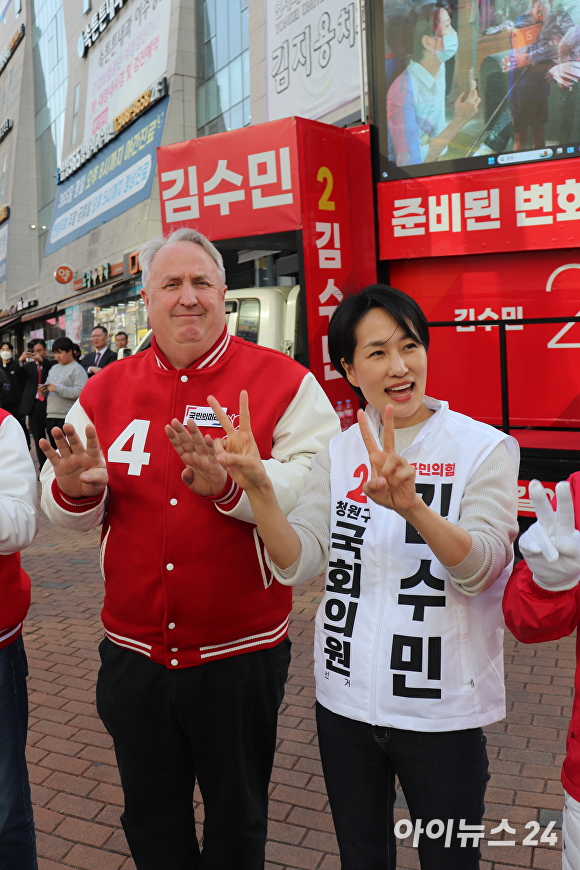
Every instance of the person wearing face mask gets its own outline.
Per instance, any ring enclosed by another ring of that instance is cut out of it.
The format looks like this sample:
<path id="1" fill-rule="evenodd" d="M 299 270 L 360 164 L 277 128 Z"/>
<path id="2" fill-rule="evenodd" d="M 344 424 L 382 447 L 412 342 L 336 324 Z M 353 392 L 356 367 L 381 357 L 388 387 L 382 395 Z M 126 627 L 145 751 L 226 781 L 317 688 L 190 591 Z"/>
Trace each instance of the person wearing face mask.
<path id="1" fill-rule="evenodd" d="M 414 826 L 422 870 L 477 870 L 481 856 L 475 841 L 465 835 L 468 826 L 481 826 L 489 767 L 482 728 L 505 717 L 502 596 L 513 562 L 512 544 L 517 534 L 518 442 L 496 429 L 450 410 L 447 403 L 425 396 L 429 335 L 426 317 L 412 297 L 385 285 L 373 285 L 343 300 L 330 321 L 328 343 L 331 362 L 368 405 L 356 424 L 337 436 L 314 459 L 309 480 L 287 520 L 264 471 L 251 431 L 247 394 L 240 396 L 240 424 L 236 430 L 222 409 L 223 397 L 207 397 L 227 436 L 212 443 L 218 460 L 247 495 L 273 580 L 292 587 L 326 571 L 326 588 L 315 621 L 315 668 L 319 746 L 343 870 L 396 870 L 395 774 L 402 785 Z M 204 461 L 186 432 L 176 448 L 189 468 Z"/>
<path id="2" fill-rule="evenodd" d="M 4 342 L 0 347 L 0 361 L 2 370 L 8 379 L 1 385 L 0 406 L 14 416 L 20 424 L 25 434 L 28 446 L 30 447 L 30 438 L 24 417 L 19 411 L 25 385 L 25 378 L 21 367 L 15 358 L 13 346 L 10 342 Z"/>
<path id="3" fill-rule="evenodd" d="M 458 47 L 458 36 L 452 25 L 448 8 L 427 2 L 408 17 L 413 31 L 412 41 L 408 38 L 409 24 L 398 23 L 397 27 L 404 27 L 405 36 L 398 39 L 387 21 L 386 36 L 388 46 L 409 43 L 408 66 L 391 81 L 387 81 L 387 114 L 389 141 L 389 158 L 399 166 L 413 165 L 419 162 L 428 163 L 436 161 L 466 124 L 476 116 L 481 102 L 471 70 L 469 92 L 460 94 L 455 102 L 453 119 L 447 123 L 445 104 L 445 63 L 456 55 Z M 387 56 L 387 76 L 389 80 L 388 60 Z"/>

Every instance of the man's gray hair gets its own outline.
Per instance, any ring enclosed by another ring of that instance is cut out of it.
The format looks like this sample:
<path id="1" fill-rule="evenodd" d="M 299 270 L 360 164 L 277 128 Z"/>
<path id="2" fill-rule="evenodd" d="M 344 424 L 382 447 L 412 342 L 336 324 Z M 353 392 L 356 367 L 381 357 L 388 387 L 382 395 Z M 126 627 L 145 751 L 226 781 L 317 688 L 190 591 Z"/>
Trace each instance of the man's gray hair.
<path id="1" fill-rule="evenodd" d="M 149 280 L 152 261 L 156 253 L 164 246 L 176 242 L 190 242 L 201 246 L 215 262 L 223 284 L 225 284 L 225 272 L 222 256 L 216 247 L 202 234 L 195 230 L 187 228 L 181 228 L 164 237 L 157 237 L 150 240 L 141 247 L 139 254 L 139 262 L 142 272 L 142 283 L 145 288 Z"/>

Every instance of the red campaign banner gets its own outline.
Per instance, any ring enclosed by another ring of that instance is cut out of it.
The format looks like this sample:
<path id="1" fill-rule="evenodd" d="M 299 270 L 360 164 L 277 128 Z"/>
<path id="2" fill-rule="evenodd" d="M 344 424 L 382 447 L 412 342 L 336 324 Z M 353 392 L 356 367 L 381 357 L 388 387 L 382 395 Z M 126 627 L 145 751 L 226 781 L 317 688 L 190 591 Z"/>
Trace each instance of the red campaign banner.
<path id="1" fill-rule="evenodd" d="M 378 183 L 380 258 L 390 260 L 415 257 L 435 257 L 562 248 L 568 248 L 580 245 L 580 160 L 574 158 L 552 162 L 504 167 L 400 181 Z"/>
<path id="2" fill-rule="evenodd" d="M 493 325 L 495 320 L 503 319 L 580 316 L 580 261 L 577 250 L 563 250 L 395 261 L 390 264 L 390 280 L 393 286 L 410 294 L 421 306 L 430 322 L 457 321 L 456 327 L 432 327 L 427 388 L 429 395 L 449 401 L 451 408 L 493 425 L 501 425 L 499 329 Z M 507 326 L 506 332 L 510 419 L 513 426 L 580 427 L 580 322 Z M 534 445 L 526 440 L 526 431 L 517 433 L 522 446 L 562 447 L 580 450 L 580 432 L 534 433 Z M 463 326 L 462 321 L 480 321 L 479 325 Z M 541 436 L 546 438 L 540 446 L 537 442 Z"/>
<path id="3" fill-rule="evenodd" d="M 310 367 L 332 401 L 352 399 L 356 408 L 359 402 L 342 377 L 332 366 L 328 353 L 328 325 L 335 308 L 346 295 L 358 292 L 365 286 L 376 281 L 376 257 L 370 150 L 370 132 L 368 126 L 347 130 L 300 119 L 299 134 L 300 175 L 303 233 L 303 255 L 306 295 Z"/>
<path id="4" fill-rule="evenodd" d="M 376 281 L 375 217 L 372 185 L 369 126 L 347 130 L 299 118 L 290 118 L 158 148 L 158 162 L 163 234 L 184 226 L 203 231 L 212 241 L 302 229 L 304 274 L 310 368 L 333 402 L 356 397 L 329 361 L 327 339 L 329 318 L 342 298 Z"/>
<path id="5" fill-rule="evenodd" d="M 536 514 L 532 500 L 529 491 L 529 485 L 530 481 L 520 479 L 518 482 L 518 516 L 535 518 Z M 556 482 L 542 482 L 542 485 L 548 496 L 551 502 L 555 496 Z"/>
<path id="6" fill-rule="evenodd" d="M 214 240 L 295 229 L 301 225 L 301 215 L 298 170 L 296 120 L 290 118 L 164 146 L 158 148 L 158 173 L 163 233 L 168 233 L 181 227 L 193 227 Z"/>

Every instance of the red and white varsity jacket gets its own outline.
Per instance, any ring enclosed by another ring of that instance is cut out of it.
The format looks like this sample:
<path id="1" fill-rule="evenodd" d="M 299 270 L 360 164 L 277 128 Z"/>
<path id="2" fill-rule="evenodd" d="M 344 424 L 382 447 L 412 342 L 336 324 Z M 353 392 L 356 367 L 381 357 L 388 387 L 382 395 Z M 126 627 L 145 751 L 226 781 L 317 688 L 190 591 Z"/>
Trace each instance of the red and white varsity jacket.
<path id="1" fill-rule="evenodd" d="M 0 409 L 0 649 L 15 641 L 22 632 L 22 623 L 30 604 L 30 578 L 21 568 L 19 551 L 30 545 L 36 535 L 38 524 L 36 475 L 21 426 L 11 414 Z"/>
<path id="2" fill-rule="evenodd" d="M 339 430 L 338 420 L 327 397 L 310 372 L 283 354 L 230 336 L 226 329 L 214 347 L 187 369 L 175 370 L 154 341 L 151 349 L 115 363 L 90 380 L 66 418 L 84 438 L 86 424 L 93 421 L 107 465 L 110 486 L 98 499 L 73 500 L 60 493 L 50 462 L 45 463 L 42 475 L 42 508 L 55 524 L 84 531 L 102 523 L 101 564 L 106 587 L 102 619 L 108 639 L 170 668 L 186 667 L 274 646 L 286 637 L 292 592 L 275 581 L 266 567 L 247 496 L 230 480 L 223 493 L 212 499 L 193 494 L 180 479 L 183 465 L 163 429 L 175 417 L 182 421 L 193 416 L 203 432 L 219 438 L 225 435 L 208 404 L 207 395 L 214 394 L 236 426 L 240 389 L 248 389 L 254 435 L 280 503 L 287 514 L 293 507 L 309 473 L 312 458 Z"/>
<path id="3" fill-rule="evenodd" d="M 571 635 L 580 623 L 580 584 L 572 589 L 563 591 L 548 591 L 537 585 L 526 562 L 522 559 L 515 568 L 505 590 L 503 604 L 505 621 L 509 629 L 520 642 L 527 643 L 553 641 Z M 574 700 L 566 747 L 567 754 L 563 764 L 561 778 L 564 788 L 575 800 L 580 801 L 580 634 L 576 640 L 576 663 Z M 575 472 L 569 479 L 574 507 L 576 528 L 580 530 L 580 472 Z"/>

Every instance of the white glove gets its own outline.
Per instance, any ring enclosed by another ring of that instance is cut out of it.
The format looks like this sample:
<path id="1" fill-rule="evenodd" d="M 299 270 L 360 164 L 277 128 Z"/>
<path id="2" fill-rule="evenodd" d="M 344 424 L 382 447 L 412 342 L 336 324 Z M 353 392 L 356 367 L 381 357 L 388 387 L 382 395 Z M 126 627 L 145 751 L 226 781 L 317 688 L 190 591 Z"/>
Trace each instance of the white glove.
<path id="1" fill-rule="evenodd" d="M 580 580 L 580 533 L 575 527 L 573 505 L 569 482 L 559 482 L 556 487 L 557 509 L 553 511 L 547 494 L 539 481 L 534 480 L 530 482 L 529 490 L 536 512 L 537 520 L 520 539 L 519 545 L 537 585 L 548 591 L 560 591 L 572 589 Z"/>

